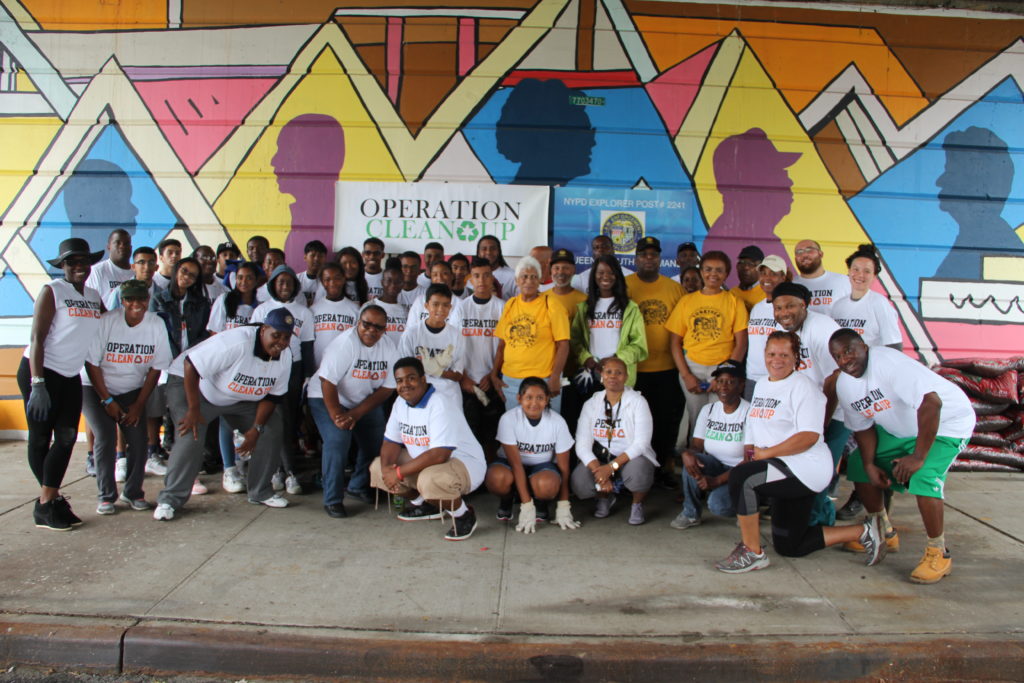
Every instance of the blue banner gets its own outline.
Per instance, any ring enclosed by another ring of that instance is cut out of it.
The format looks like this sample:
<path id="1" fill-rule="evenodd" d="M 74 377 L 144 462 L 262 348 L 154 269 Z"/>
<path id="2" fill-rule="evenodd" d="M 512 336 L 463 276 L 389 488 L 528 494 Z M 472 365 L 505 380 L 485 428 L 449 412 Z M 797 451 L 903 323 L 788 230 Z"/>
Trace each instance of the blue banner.
<path id="1" fill-rule="evenodd" d="M 592 262 L 591 240 L 599 234 L 608 235 L 615 246 L 615 253 L 623 267 L 635 270 L 634 259 L 636 243 L 643 237 L 652 236 L 660 240 L 662 248 L 661 273 L 674 278 L 678 273 L 675 257 L 678 244 L 694 240 L 694 225 L 703 225 L 693 192 L 689 190 L 641 190 L 575 187 L 558 187 L 553 192 L 553 248 L 567 248 L 574 253 L 578 269 L 589 268 Z"/>

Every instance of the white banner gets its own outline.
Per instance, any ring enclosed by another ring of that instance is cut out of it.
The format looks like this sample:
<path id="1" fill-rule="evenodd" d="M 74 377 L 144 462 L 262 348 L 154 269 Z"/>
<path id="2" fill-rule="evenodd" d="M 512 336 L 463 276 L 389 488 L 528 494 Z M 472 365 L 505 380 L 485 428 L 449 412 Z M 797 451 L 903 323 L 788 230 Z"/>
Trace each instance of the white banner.
<path id="1" fill-rule="evenodd" d="M 482 236 L 491 235 L 500 239 L 504 256 L 525 256 L 533 246 L 547 244 L 549 187 L 543 186 L 486 184 L 350 182 L 340 181 L 336 184 L 334 250 L 351 245 L 361 250 L 363 241 L 371 236 L 383 240 L 387 254 L 409 250 L 422 254 L 428 242 L 442 243 L 446 254 L 463 253 L 472 256 L 476 251 L 476 244 Z"/>

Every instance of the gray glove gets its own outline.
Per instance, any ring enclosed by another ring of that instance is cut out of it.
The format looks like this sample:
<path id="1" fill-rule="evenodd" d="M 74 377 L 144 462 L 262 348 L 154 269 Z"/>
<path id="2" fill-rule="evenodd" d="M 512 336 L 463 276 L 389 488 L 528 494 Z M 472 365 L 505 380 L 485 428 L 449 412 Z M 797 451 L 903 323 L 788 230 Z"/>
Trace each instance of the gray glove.
<path id="1" fill-rule="evenodd" d="M 51 406 L 51 400 L 45 385 L 41 384 L 32 385 L 29 398 L 26 404 L 26 412 L 27 416 L 36 421 L 45 421 Z"/>

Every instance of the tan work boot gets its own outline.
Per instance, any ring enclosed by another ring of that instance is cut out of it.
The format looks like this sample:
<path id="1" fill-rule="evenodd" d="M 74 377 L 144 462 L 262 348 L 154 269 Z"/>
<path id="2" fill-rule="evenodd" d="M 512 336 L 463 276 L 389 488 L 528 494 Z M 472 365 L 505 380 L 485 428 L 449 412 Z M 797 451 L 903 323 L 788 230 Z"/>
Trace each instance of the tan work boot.
<path id="1" fill-rule="evenodd" d="M 900 548 L 900 541 L 897 532 L 895 529 L 884 537 L 888 553 L 898 553 Z M 866 551 L 860 541 L 849 541 L 841 545 L 842 550 L 850 552 L 862 553 Z"/>
<path id="2" fill-rule="evenodd" d="M 952 559 L 947 553 L 936 547 L 926 547 L 924 555 L 920 563 L 910 575 L 910 580 L 915 583 L 926 584 L 934 584 L 950 573 L 952 568 Z"/>

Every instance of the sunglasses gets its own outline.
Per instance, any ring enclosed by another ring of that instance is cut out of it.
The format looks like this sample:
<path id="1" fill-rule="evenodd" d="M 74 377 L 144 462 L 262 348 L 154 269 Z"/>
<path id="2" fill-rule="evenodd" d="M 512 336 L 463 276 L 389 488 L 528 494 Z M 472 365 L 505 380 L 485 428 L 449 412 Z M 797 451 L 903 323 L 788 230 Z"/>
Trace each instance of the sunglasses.
<path id="1" fill-rule="evenodd" d="M 91 265 L 91 261 L 89 257 L 83 256 L 69 256 L 64 259 L 63 264 L 70 266 L 76 266 Z"/>
<path id="2" fill-rule="evenodd" d="M 375 330 L 379 332 L 385 332 L 388 326 L 374 323 L 361 319 L 360 323 L 365 329 L 370 330 Z"/>

